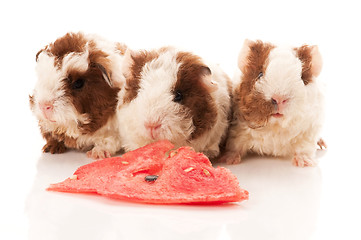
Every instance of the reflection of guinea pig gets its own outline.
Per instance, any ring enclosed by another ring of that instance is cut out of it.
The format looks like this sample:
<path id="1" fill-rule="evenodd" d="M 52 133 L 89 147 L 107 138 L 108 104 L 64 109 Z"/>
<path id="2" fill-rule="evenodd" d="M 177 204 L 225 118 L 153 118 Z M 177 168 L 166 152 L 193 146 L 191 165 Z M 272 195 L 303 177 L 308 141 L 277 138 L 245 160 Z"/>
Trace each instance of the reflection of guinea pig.
<path id="1" fill-rule="evenodd" d="M 230 80 L 219 66 L 207 66 L 200 57 L 188 52 L 179 51 L 171 47 L 166 47 L 158 50 L 133 52 L 128 50 L 125 56 L 123 68 L 126 79 L 125 91 L 121 90 L 120 95 L 118 116 L 120 132 L 125 150 L 129 151 L 160 139 L 169 139 L 175 146 L 187 145 L 192 147 L 197 151 L 202 151 L 210 157 L 216 157 L 219 153 L 219 145 L 225 134 L 228 124 L 228 118 L 230 110 Z"/>
<path id="2" fill-rule="evenodd" d="M 323 116 L 323 96 L 316 78 L 320 73 L 322 66 L 322 60 L 317 46 L 309 46 L 305 45 L 298 48 L 280 47 L 260 41 L 255 42 L 246 40 L 239 56 L 238 65 L 242 73 L 237 75 L 234 83 L 233 94 L 234 113 L 226 146 L 226 153 L 221 159 L 230 164 L 240 162 L 242 156 L 251 151 L 261 154 L 277 156 L 293 156 L 293 164 L 297 166 L 311 166 L 315 164 L 313 158 L 318 145 L 325 146 L 322 139 L 318 142 Z"/>
<path id="3" fill-rule="evenodd" d="M 38 79 L 33 94 L 30 98 L 30 105 L 31 109 L 38 120 L 41 132 L 47 143 L 43 148 L 43 152 L 62 153 L 68 148 L 88 150 L 87 155 L 93 158 L 101 158 L 108 157 L 120 149 L 120 142 L 116 117 L 117 96 L 121 82 L 125 79 L 121 73 L 121 66 L 126 46 L 119 43 L 109 42 L 94 35 L 85 35 L 81 33 L 68 33 L 39 51 L 36 57 L 37 64 L 36 69 Z"/>

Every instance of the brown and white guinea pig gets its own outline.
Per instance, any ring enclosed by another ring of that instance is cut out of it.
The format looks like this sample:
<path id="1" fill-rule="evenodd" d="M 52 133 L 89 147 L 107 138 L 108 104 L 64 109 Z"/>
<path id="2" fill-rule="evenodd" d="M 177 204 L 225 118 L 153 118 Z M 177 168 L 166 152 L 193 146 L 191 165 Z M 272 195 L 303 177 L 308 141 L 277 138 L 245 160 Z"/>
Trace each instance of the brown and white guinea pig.
<path id="1" fill-rule="evenodd" d="M 218 65 L 208 65 L 198 56 L 192 53 L 178 50 L 172 47 L 165 47 L 160 49 L 151 51 L 126 51 L 123 68 L 126 79 L 126 86 L 120 91 L 118 115 L 120 132 L 125 150 L 129 151 L 161 139 L 167 139 L 177 146 L 187 145 L 192 147 L 197 151 L 201 151 L 213 158 L 219 154 L 219 145 L 224 138 L 228 124 L 228 119 L 230 112 L 230 91 L 231 81 Z"/>
<path id="2" fill-rule="evenodd" d="M 277 46 L 270 43 L 246 40 L 239 55 L 238 66 L 240 71 L 234 79 L 233 98 L 233 117 L 226 145 L 226 151 L 221 159 L 229 164 L 239 163 L 244 155 L 249 151 L 261 154 L 276 156 L 293 157 L 293 164 L 297 166 L 315 166 L 314 156 L 317 149 L 317 143 L 321 148 L 326 147 L 319 135 L 323 119 L 323 96 L 320 85 L 316 79 L 322 69 L 322 59 L 317 46 L 304 45 L 298 48 Z"/>
<path id="3" fill-rule="evenodd" d="M 36 56 L 36 71 L 38 78 L 34 91 L 30 98 L 30 106 L 33 113 L 37 117 L 41 132 L 46 141 L 43 152 L 62 153 L 68 148 L 88 151 L 87 156 L 95 159 L 108 157 L 120 149 L 120 142 L 116 117 L 117 95 L 124 78 L 121 72 L 121 65 L 126 49 L 125 45 L 118 43 L 110 42 L 95 35 L 88 35 L 81 33 L 69 33 L 61 37 L 38 52 Z"/>

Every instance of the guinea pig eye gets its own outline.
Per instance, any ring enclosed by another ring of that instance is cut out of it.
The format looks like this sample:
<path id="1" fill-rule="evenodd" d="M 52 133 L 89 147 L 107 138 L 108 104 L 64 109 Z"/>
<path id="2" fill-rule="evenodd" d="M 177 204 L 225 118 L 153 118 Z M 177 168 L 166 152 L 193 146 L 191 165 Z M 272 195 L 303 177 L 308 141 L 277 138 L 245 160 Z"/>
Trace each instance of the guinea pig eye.
<path id="1" fill-rule="evenodd" d="M 175 96 L 173 100 L 174 102 L 178 102 L 182 101 L 183 97 L 182 93 L 180 91 L 176 91 L 175 94 Z"/>
<path id="2" fill-rule="evenodd" d="M 257 81 L 258 80 L 263 76 L 263 72 L 260 72 L 257 77 Z"/>
<path id="3" fill-rule="evenodd" d="M 72 85 L 72 88 L 75 89 L 80 89 L 84 86 L 85 80 L 81 78 L 77 79 Z"/>

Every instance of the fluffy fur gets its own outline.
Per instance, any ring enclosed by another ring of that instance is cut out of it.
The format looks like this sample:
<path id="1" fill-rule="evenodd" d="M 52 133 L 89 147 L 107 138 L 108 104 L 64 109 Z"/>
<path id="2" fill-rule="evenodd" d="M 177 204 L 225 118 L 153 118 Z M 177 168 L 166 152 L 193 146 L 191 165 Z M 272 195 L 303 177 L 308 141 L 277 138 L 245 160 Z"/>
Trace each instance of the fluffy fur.
<path id="1" fill-rule="evenodd" d="M 38 52 L 36 56 L 37 63 L 36 68 L 38 79 L 33 94 L 30 98 L 31 109 L 38 120 L 41 132 L 47 142 L 43 149 L 44 152 L 61 153 L 68 148 L 88 150 L 88 156 L 94 158 L 101 158 L 108 157 L 120 149 L 120 142 L 115 114 L 117 103 L 117 94 L 124 81 L 121 71 L 121 66 L 126 46 L 122 44 L 110 42 L 95 35 L 86 35 L 82 33 L 68 33 Z"/>
<path id="2" fill-rule="evenodd" d="M 228 123 L 228 117 L 230 110 L 230 101 L 229 90 L 227 86 L 229 80 L 219 67 L 206 65 L 200 57 L 188 52 L 184 52 L 168 47 L 152 51 L 127 52 L 124 62 L 126 79 L 126 85 L 119 95 L 119 107 L 118 116 L 120 128 L 120 132 L 125 150 L 129 151 L 160 139 L 167 139 L 177 146 L 190 145 L 196 150 L 204 152 L 211 157 L 216 157 L 219 153 L 219 143 L 224 139 Z"/>
<path id="3" fill-rule="evenodd" d="M 317 148 L 323 117 L 323 97 L 320 85 L 315 79 L 321 71 L 322 61 L 317 46 L 303 46 L 299 48 L 284 47 L 258 41 L 246 40 L 239 56 L 238 64 L 241 71 L 237 73 L 234 82 L 234 98 L 233 102 L 234 108 L 233 120 L 230 127 L 226 148 L 226 153 L 221 159 L 229 164 L 239 163 L 244 155 L 250 151 L 262 154 L 276 156 L 293 157 L 293 164 L 297 166 L 311 166 L 315 164 L 314 155 Z"/>

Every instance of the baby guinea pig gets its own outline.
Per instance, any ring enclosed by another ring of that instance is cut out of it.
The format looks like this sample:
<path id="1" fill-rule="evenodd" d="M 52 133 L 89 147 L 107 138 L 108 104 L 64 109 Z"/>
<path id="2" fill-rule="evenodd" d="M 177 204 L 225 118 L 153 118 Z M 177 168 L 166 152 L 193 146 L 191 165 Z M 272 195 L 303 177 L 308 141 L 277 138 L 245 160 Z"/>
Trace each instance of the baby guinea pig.
<path id="1" fill-rule="evenodd" d="M 117 129 L 116 109 L 117 105 L 117 95 L 124 79 L 121 69 L 121 65 L 126 49 L 126 45 L 111 42 L 94 35 L 86 35 L 82 33 L 67 33 L 66 35 L 51 43 L 37 53 L 36 58 L 36 71 L 38 78 L 34 91 L 30 98 L 30 106 L 39 123 L 41 133 L 46 141 L 43 151 L 53 153 L 63 153 L 68 148 L 83 150 L 87 150 L 87 156 L 95 159 L 109 157 L 120 149 L 120 141 Z"/>
<path id="2" fill-rule="evenodd" d="M 168 139 L 177 147 L 185 145 L 193 147 L 197 151 L 201 151 L 213 159 L 219 154 L 219 145 L 224 138 L 228 124 L 228 120 L 230 113 L 230 93 L 231 81 L 218 65 L 206 65 L 200 57 L 188 52 L 180 51 L 172 47 L 165 47 L 158 50 L 136 52 L 128 50 L 125 55 L 123 68 L 126 79 L 126 86 L 120 91 L 118 116 L 121 137 L 123 141 L 122 145 L 127 152 L 161 139 Z"/>
<path id="3" fill-rule="evenodd" d="M 226 151 L 221 159 L 229 164 L 235 164 L 240 162 L 242 157 L 249 151 L 261 154 L 276 156 L 293 157 L 293 164 L 297 166 L 311 166 L 315 165 L 314 157 L 318 143 L 321 148 L 326 147 L 319 135 L 323 119 L 323 97 L 321 88 L 316 78 L 320 73 L 322 66 L 322 60 L 317 46 L 310 46 L 306 45 L 296 48 L 278 46 L 260 41 L 255 41 L 246 40 L 239 55 L 238 64 L 241 74 L 237 74 L 234 82 L 233 95 L 233 119 L 229 130 L 229 134 L 226 145 Z"/>

